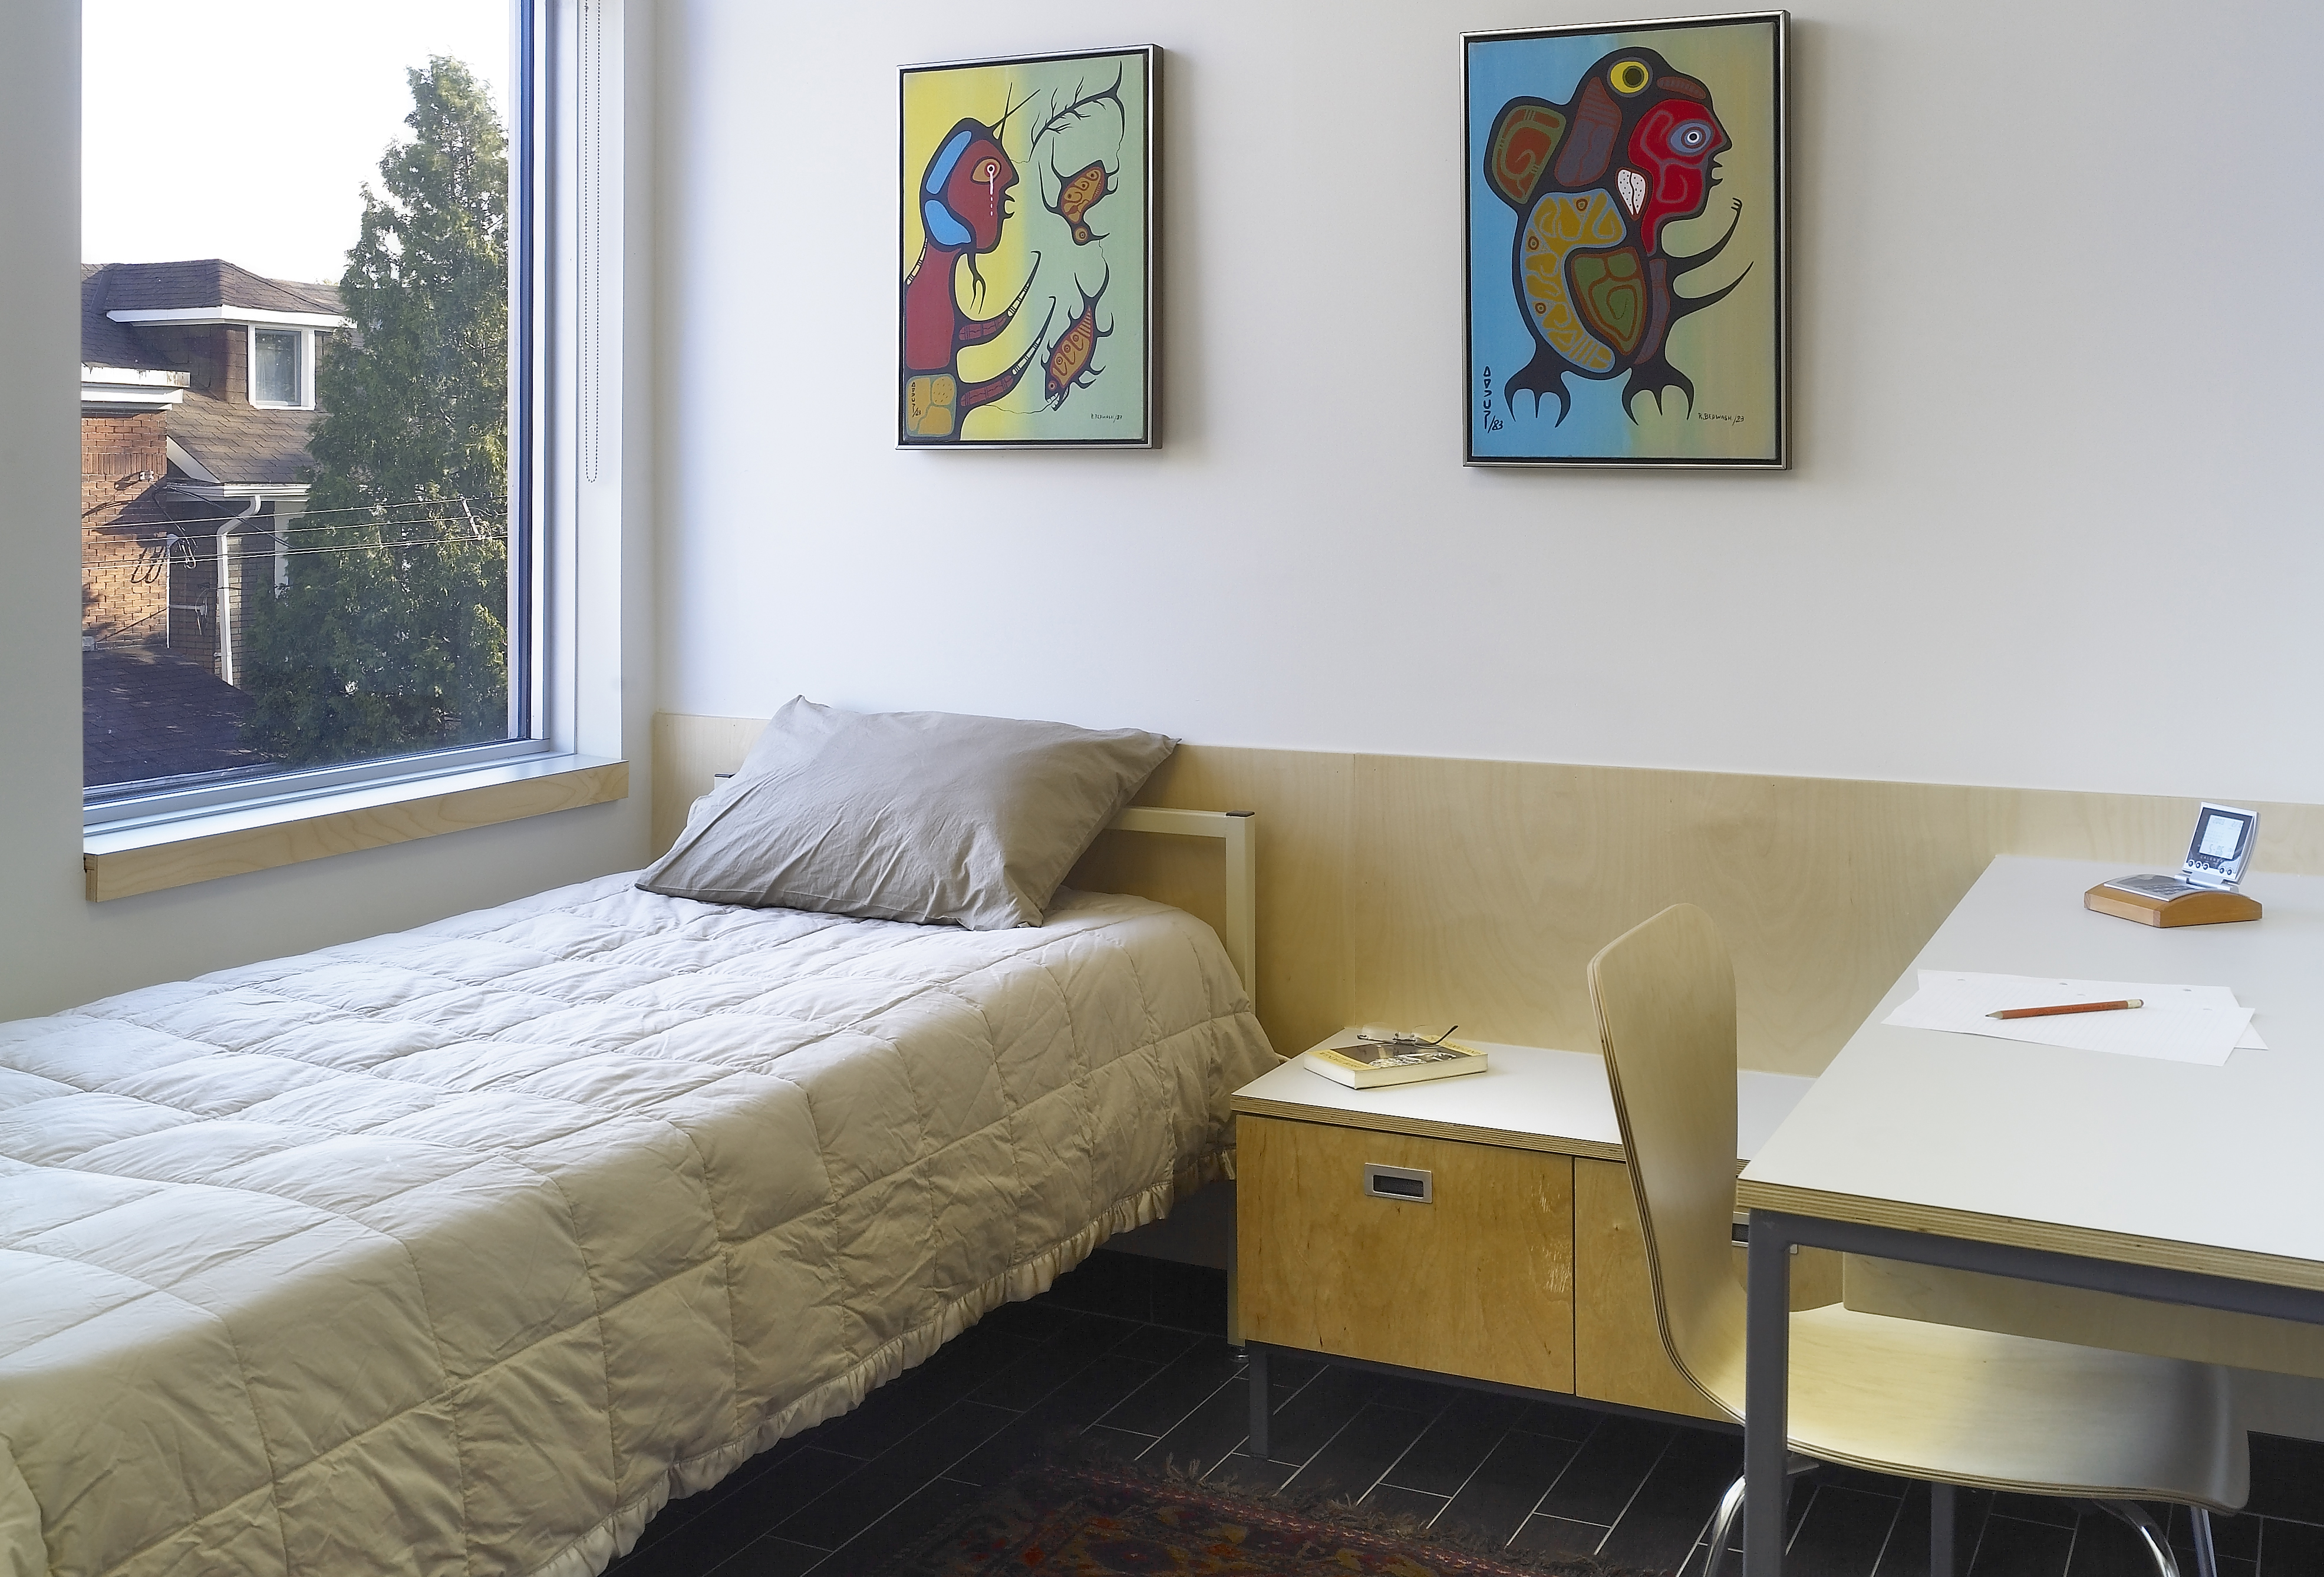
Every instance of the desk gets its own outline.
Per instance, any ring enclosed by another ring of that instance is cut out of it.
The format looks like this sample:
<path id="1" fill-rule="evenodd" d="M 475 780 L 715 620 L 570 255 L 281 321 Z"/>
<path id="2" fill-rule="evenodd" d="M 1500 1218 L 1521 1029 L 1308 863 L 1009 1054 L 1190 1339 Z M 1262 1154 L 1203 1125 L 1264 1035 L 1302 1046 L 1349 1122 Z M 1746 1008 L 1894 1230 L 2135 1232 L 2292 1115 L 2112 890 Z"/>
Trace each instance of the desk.
<path id="1" fill-rule="evenodd" d="M 2324 878 L 2256 876 L 2246 884 L 2267 911 L 2259 923 L 2163 930 L 2085 911 L 2082 891 L 2125 871 L 2114 864 L 1997 858 L 1741 1176 L 1738 1203 L 1751 1212 L 1746 1458 L 1752 1507 L 1783 1504 L 1789 1245 L 1800 1244 L 2321 1324 L 2324 1321 Z M 1887 1027 L 1879 1021 L 1915 989 L 1919 968 L 2233 986 L 2269 1049 L 2240 1050 L 2218 1068 Z M 1757 1516 L 1746 1527 L 1746 1577 L 1777 1577 L 1783 1517 Z"/>

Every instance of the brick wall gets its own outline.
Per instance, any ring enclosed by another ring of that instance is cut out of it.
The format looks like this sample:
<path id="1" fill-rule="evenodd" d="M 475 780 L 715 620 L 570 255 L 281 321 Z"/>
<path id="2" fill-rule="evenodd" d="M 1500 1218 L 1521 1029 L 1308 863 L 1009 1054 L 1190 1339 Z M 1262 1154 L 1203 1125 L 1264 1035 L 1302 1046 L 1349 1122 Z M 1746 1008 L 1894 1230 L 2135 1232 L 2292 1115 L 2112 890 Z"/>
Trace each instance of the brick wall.
<path id="1" fill-rule="evenodd" d="M 159 549 L 165 528 L 161 487 L 166 466 L 164 414 L 153 411 L 123 415 L 85 415 L 82 420 L 81 530 L 84 568 L 84 634 L 106 641 L 126 641 L 159 643 L 165 634 L 167 577 L 147 556 Z"/>

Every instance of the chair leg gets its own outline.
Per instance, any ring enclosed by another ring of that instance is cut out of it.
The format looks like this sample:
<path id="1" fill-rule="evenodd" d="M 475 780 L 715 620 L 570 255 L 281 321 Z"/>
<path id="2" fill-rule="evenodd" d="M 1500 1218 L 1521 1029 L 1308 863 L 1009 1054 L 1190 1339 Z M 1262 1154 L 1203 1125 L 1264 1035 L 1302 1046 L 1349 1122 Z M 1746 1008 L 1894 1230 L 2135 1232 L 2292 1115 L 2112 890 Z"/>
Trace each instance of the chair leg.
<path id="1" fill-rule="evenodd" d="M 1741 1475 L 1724 1492 L 1711 1523 L 1702 1577 L 1717 1577 L 1726 1562 L 1733 1528 L 1745 1506 L 1747 1480 Z M 1786 1483 L 1812 1470 L 1819 1464 L 1812 1459 L 1793 1453 L 1786 1457 Z"/>
<path id="2" fill-rule="evenodd" d="M 2218 1577 L 2209 1514 L 2205 1508 L 2191 1506 L 2189 1509 L 2199 1577 Z"/>
<path id="3" fill-rule="evenodd" d="M 1740 1475 L 1723 1494 L 1711 1526 L 1703 1577 L 1717 1577 L 1725 1563 L 1729 1542 L 1736 1520 L 1741 1511 L 1745 1500 L 1746 1480 Z"/>
<path id="4" fill-rule="evenodd" d="M 2181 1572 L 2164 1534 L 2142 1505 L 2132 1501 L 2080 1501 L 2084 1509 L 2099 1511 L 2128 1525 L 2142 1543 L 2159 1577 L 2181 1577 Z M 2196 1508 L 2202 1520 L 2198 1523 L 2198 1565 L 2208 1565 L 2209 1536 L 2208 1515 Z"/>

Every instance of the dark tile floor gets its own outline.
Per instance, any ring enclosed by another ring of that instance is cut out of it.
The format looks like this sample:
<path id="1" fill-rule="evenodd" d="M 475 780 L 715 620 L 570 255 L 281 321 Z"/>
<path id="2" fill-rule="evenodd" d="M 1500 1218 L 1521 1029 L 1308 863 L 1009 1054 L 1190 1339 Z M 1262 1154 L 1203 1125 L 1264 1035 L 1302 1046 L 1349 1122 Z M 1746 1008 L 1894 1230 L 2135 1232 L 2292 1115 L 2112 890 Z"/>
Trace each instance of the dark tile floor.
<path id="1" fill-rule="evenodd" d="M 1740 1465 L 1738 1436 L 1278 1357 L 1270 1380 L 1277 1409 L 1271 1462 L 1243 1455 L 1245 1406 L 1240 1356 L 1223 1341 L 1223 1273 L 1102 1251 L 1038 1299 L 1001 1309 L 848 1415 L 780 1443 L 706 1493 L 670 1504 L 613 1577 L 857 1577 L 1005 1478 L 1053 1434 L 1077 1429 L 1131 1457 L 1201 1465 L 1206 1476 L 1353 1498 L 1520 1547 L 1591 1552 L 1628 1565 L 1700 1573 L 1712 1506 Z M 1794 1488 L 1787 1571 L 1800 1577 L 1926 1577 L 1927 1493 L 1901 1480 L 1822 1468 Z M 1969 1577 L 2133 1577 L 2151 1570 L 2119 1524 L 2055 1500 L 1963 1492 L 1960 1545 Z M 2324 1444 L 2254 1437 L 2252 1499 L 2245 1515 L 2214 1523 L 2224 1577 L 2324 1577 Z M 2193 1571 L 2183 1515 L 2170 1525 L 2187 1572 Z"/>

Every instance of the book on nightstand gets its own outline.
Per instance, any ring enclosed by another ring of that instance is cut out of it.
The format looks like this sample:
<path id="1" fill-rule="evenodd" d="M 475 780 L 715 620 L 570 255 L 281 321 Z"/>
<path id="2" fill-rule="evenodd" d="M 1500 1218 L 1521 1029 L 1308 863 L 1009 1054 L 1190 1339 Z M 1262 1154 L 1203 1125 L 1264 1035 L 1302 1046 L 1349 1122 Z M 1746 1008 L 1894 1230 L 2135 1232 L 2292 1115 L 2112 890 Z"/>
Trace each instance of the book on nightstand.
<path id="1" fill-rule="evenodd" d="M 1432 1080 L 1483 1072 L 1489 1065 L 1485 1052 L 1447 1039 L 1432 1042 L 1414 1038 L 1394 1040 L 1366 1039 L 1353 1030 L 1345 1030 L 1304 1053 L 1303 1061 L 1309 1069 L 1348 1086 L 1362 1089 Z"/>

